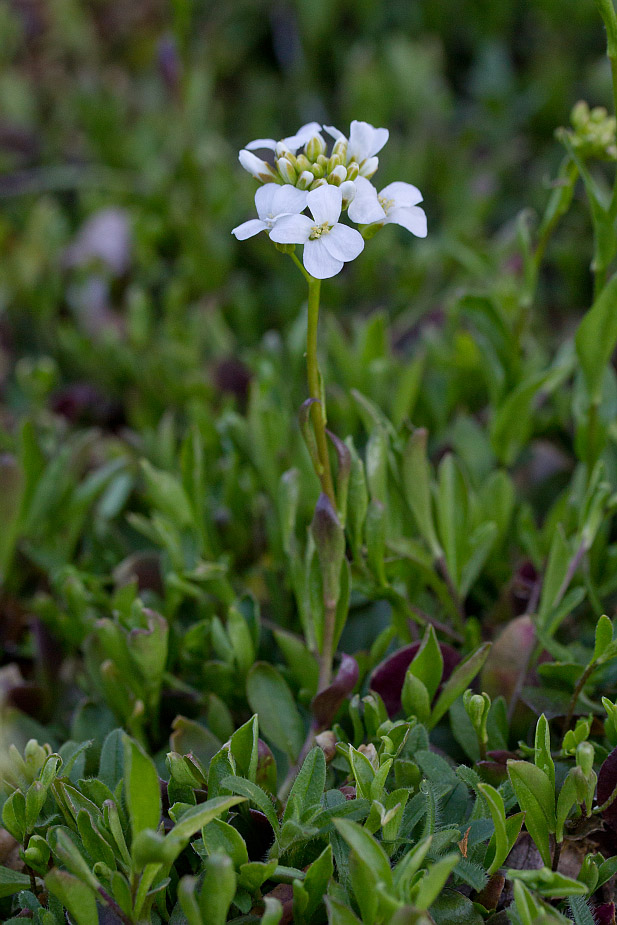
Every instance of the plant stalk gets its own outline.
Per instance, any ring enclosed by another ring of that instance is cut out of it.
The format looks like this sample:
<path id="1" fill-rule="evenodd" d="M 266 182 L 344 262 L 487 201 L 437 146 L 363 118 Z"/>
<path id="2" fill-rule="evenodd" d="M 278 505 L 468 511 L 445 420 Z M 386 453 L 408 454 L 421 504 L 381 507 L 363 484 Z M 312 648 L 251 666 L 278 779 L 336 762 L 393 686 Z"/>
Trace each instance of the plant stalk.
<path id="1" fill-rule="evenodd" d="M 317 356 L 317 338 L 319 314 L 321 280 L 308 276 L 308 313 L 306 358 L 307 364 L 307 375 L 310 398 L 316 399 L 311 408 L 312 419 L 319 460 L 319 471 L 317 472 L 323 492 L 327 495 L 336 511 L 336 501 L 333 484 L 328 451 L 325 414 L 322 399 L 322 394 Z"/>

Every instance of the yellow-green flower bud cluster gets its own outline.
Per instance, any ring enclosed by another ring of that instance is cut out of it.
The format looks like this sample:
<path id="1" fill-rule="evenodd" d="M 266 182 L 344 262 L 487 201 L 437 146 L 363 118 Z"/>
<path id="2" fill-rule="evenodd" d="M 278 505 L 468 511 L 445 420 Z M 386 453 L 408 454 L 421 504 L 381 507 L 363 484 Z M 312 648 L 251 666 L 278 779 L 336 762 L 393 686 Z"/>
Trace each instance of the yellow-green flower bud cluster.
<path id="1" fill-rule="evenodd" d="M 312 190 L 327 184 L 339 186 L 349 181 L 353 181 L 362 173 L 366 176 L 360 165 L 354 160 L 347 164 L 347 141 L 343 139 L 336 140 L 331 153 L 328 157 L 326 141 L 319 135 L 315 135 L 306 143 L 302 152 L 295 154 L 287 148 L 282 141 L 275 148 L 275 168 L 279 178 L 284 183 L 293 185 L 302 190 Z"/>
<path id="2" fill-rule="evenodd" d="M 568 135 L 573 147 L 585 158 L 595 157 L 604 160 L 617 160 L 617 119 L 613 116 L 609 116 L 605 107 L 595 107 L 590 110 L 589 105 L 584 101 L 580 101 L 574 107 L 571 114 L 571 121 L 574 131 L 569 131 Z"/>

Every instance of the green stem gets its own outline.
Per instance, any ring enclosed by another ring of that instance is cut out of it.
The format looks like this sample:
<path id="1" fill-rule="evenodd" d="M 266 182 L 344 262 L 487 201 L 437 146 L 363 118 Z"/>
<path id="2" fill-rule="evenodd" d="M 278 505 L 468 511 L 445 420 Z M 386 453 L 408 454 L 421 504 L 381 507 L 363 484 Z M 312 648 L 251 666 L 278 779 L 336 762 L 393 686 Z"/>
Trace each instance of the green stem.
<path id="1" fill-rule="evenodd" d="M 308 305 L 307 348 L 306 352 L 308 385 L 310 397 L 316 400 L 311 407 L 311 412 L 319 460 L 319 470 L 317 474 L 321 483 L 322 490 L 329 498 L 336 511 L 336 502 L 330 466 L 326 433 L 326 423 L 321 391 L 319 370 L 317 358 L 317 339 L 321 281 L 308 275 Z"/>

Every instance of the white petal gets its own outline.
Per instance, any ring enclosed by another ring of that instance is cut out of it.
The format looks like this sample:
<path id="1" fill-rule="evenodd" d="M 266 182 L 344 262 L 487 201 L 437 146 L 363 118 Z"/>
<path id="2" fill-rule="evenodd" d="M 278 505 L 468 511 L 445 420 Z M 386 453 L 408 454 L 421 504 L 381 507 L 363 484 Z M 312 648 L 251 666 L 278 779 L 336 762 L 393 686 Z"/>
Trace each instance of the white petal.
<path id="1" fill-rule="evenodd" d="M 395 181 L 382 189 L 379 195 L 383 197 L 387 200 L 394 200 L 395 206 L 414 206 L 421 202 L 423 198 L 419 190 L 411 184 L 401 181 Z"/>
<path id="2" fill-rule="evenodd" d="M 427 233 L 427 221 L 425 211 L 416 205 L 409 207 L 396 207 L 391 209 L 387 216 L 386 223 L 395 223 L 400 225 L 405 228 L 418 237 L 426 237 Z"/>
<path id="3" fill-rule="evenodd" d="M 323 128 L 330 136 L 336 140 L 340 138 L 346 139 L 346 137 L 343 133 L 334 126 L 330 126 L 324 125 Z"/>
<path id="4" fill-rule="evenodd" d="M 276 141 L 273 139 L 266 139 L 257 139 L 251 142 L 245 146 L 245 149 L 250 151 L 260 149 L 267 149 L 274 150 L 276 146 Z"/>
<path id="5" fill-rule="evenodd" d="M 327 222 L 334 225 L 338 220 L 342 207 L 342 195 L 339 188 L 329 184 L 327 184 L 309 192 L 307 198 L 307 204 L 314 218 L 316 223 L 321 224 Z"/>
<path id="6" fill-rule="evenodd" d="M 389 136 L 388 130 L 384 128 L 376 128 L 365 122 L 354 120 L 351 124 L 348 153 L 350 160 L 353 156 L 359 163 L 371 157 L 378 153 L 384 146 L 388 140 Z"/>
<path id="7" fill-rule="evenodd" d="M 295 153 L 297 149 L 305 144 L 310 138 L 319 133 L 321 129 L 321 125 L 316 122 L 311 122 L 302 126 L 295 135 L 283 139 L 284 144 Z"/>
<path id="8" fill-rule="evenodd" d="M 298 244 L 303 243 L 308 240 L 310 234 L 314 223 L 306 215 L 285 215 L 276 220 L 270 232 L 270 239 L 278 243 L 291 243 Z"/>
<path id="9" fill-rule="evenodd" d="M 358 177 L 355 182 L 356 192 L 355 196 L 348 209 L 348 213 L 351 220 L 359 224 L 369 224 L 377 222 L 383 222 L 385 219 L 385 213 L 378 200 L 377 192 L 373 185 L 366 179 L 362 177 Z"/>
<path id="10" fill-rule="evenodd" d="M 275 190 L 269 213 L 274 216 L 286 213 L 300 213 L 306 208 L 307 200 L 307 192 L 299 189 L 289 184 L 285 184 L 281 186 L 270 184 Z M 267 186 L 262 188 L 267 190 Z"/>
<path id="11" fill-rule="evenodd" d="M 257 219 L 253 219 L 243 223 L 232 230 L 232 234 L 234 234 L 238 240 L 245 240 L 257 234 L 263 230 L 267 230 L 267 226 L 265 222 Z"/>
<path id="12" fill-rule="evenodd" d="M 343 261 L 335 258 L 329 253 L 324 244 L 323 238 L 312 240 L 307 240 L 304 246 L 303 261 L 307 272 L 314 277 L 320 279 L 326 279 L 334 276 L 343 268 Z"/>
<path id="13" fill-rule="evenodd" d="M 364 248 L 364 240 L 359 232 L 346 225 L 339 223 L 332 228 L 329 233 L 322 236 L 323 243 L 326 249 L 334 258 L 345 262 L 353 260 L 361 253 Z"/>
<path id="14" fill-rule="evenodd" d="M 263 220 L 268 216 L 274 214 L 272 206 L 274 198 L 277 192 L 281 187 L 274 183 L 269 183 L 257 189 L 255 196 L 255 204 L 259 217 Z"/>
<path id="15" fill-rule="evenodd" d="M 256 178 L 266 182 L 274 177 L 271 167 L 267 163 L 250 152 L 246 149 L 242 149 L 239 153 L 239 160 L 244 169 Z"/>

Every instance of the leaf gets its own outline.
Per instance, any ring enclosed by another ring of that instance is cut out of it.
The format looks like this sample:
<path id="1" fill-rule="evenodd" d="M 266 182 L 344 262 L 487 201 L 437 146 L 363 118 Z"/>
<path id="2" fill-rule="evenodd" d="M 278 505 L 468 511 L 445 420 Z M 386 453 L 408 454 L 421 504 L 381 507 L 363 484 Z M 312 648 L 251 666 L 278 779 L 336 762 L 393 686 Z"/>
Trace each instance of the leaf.
<path id="1" fill-rule="evenodd" d="M 381 845 L 358 824 L 347 819 L 335 819 L 334 823 L 336 828 L 346 842 L 360 858 L 386 886 L 392 887 L 392 874 L 389 859 Z"/>
<path id="2" fill-rule="evenodd" d="M 410 437 L 405 448 L 402 464 L 403 480 L 405 491 L 406 499 L 417 523 L 418 530 L 430 549 L 434 559 L 438 559 L 442 553 L 435 529 L 432 510 L 430 479 L 430 470 L 426 450 L 428 434 L 426 430 L 418 427 Z"/>
<path id="3" fill-rule="evenodd" d="M 236 796 L 232 797 L 219 797 L 208 800 L 191 808 L 184 812 L 170 833 L 176 838 L 188 839 L 199 830 L 232 807 L 244 801 L 242 797 Z"/>
<path id="4" fill-rule="evenodd" d="M 264 736 L 285 753 L 292 763 L 301 750 L 305 735 L 305 728 L 288 685 L 278 671 L 270 664 L 263 662 L 256 662 L 248 672 L 246 686 L 248 700 L 252 710 L 258 714 L 260 728 Z"/>
<path id="5" fill-rule="evenodd" d="M 324 752 L 320 747 L 316 746 L 311 749 L 303 763 L 290 791 L 283 817 L 283 822 L 294 816 L 299 819 L 312 806 L 319 805 L 326 781 L 326 764 Z"/>
<path id="6" fill-rule="evenodd" d="M 574 879 L 545 867 L 540 869 L 528 870 L 507 869 L 506 875 L 508 879 L 521 881 L 531 889 L 548 899 L 588 894 L 588 887 L 580 881 Z"/>
<path id="7" fill-rule="evenodd" d="M 553 759 L 551 754 L 550 731 L 548 721 L 543 713 L 537 721 L 535 737 L 535 765 L 546 773 L 553 788 L 555 787 L 555 768 Z"/>
<path id="8" fill-rule="evenodd" d="M 433 699 L 442 680 L 444 662 L 441 650 L 433 627 L 428 625 L 419 649 L 409 667 L 408 671 L 422 682 L 428 692 L 429 700 Z"/>
<path id="9" fill-rule="evenodd" d="M 329 686 L 320 692 L 312 701 L 311 707 L 317 732 L 327 729 L 332 723 L 337 711 L 347 695 L 351 693 L 357 682 L 359 674 L 358 664 L 354 658 L 342 652 L 341 657 L 341 663 L 335 677 Z"/>
<path id="10" fill-rule="evenodd" d="M 445 714 L 453 702 L 470 686 L 471 682 L 482 668 L 491 650 L 491 643 L 485 643 L 454 669 L 451 676 L 445 684 L 432 711 L 430 723 L 430 728 L 434 727 Z"/>
<path id="11" fill-rule="evenodd" d="M 5 867 L 0 867 L 0 900 L 30 887 L 30 879 L 28 875 L 19 872 Z"/>
<path id="12" fill-rule="evenodd" d="M 613 625 L 611 620 L 606 615 L 602 615 L 597 621 L 595 633 L 595 642 L 593 658 L 594 661 L 600 659 L 608 648 L 612 641 L 613 633 Z"/>
<path id="13" fill-rule="evenodd" d="M 169 518 L 172 523 L 182 528 L 190 527 L 193 522 L 193 514 L 190 502 L 180 481 L 171 473 L 157 469 L 147 460 L 142 460 L 141 465 L 149 495 L 155 507 Z"/>
<path id="14" fill-rule="evenodd" d="M 141 831 L 146 828 L 157 830 L 161 816 L 161 795 L 158 774 L 152 761 L 139 744 L 125 735 L 124 744 L 124 754 L 125 790 L 130 819 L 133 838 Z"/>
<path id="15" fill-rule="evenodd" d="M 279 829 L 279 823 L 270 797 L 257 785 L 245 779 L 233 776 L 228 776 L 220 782 L 226 788 L 233 791 L 251 801 L 257 808 L 263 812 L 271 826 L 276 837 L 278 837 Z"/>
<path id="16" fill-rule="evenodd" d="M 429 909 L 445 885 L 452 871 L 460 860 L 459 852 L 449 854 L 430 865 L 417 886 L 414 899 L 414 906 L 423 911 Z"/>
<path id="17" fill-rule="evenodd" d="M 76 925 L 99 925 L 99 916 L 94 892 L 86 885 L 70 873 L 54 868 L 45 876 L 45 884 L 49 891 L 59 899 L 66 908 Z"/>
<path id="18" fill-rule="evenodd" d="M 509 759 L 507 763 L 508 774 L 521 809 L 526 813 L 525 822 L 526 828 L 537 846 L 544 863 L 549 866 L 551 862 L 549 840 L 549 834 L 555 832 L 556 825 L 555 810 L 555 792 L 548 776 L 544 771 L 528 762 Z"/>
<path id="19" fill-rule="evenodd" d="M 492 861 L 487 871 L 490 877 L 497 872 L 507 858 L 510 849 L 506 826 L 506 818 L 504 802 L 500 792 L 487 783 L 479 783 L 478 788 L 488 805 L 495 831 L 495 853 Z"/>
<path id="20" fill-rule="evenodd" d="M 590 397 L 594 401 L 599 400 L 604 371 L 617 345 L 617 314 L 615 307 L 617 300 L 617 274 L 615 273 L 604 287 L 596 300 L 581 322 L 575 337 L 575 346 Z"/>

